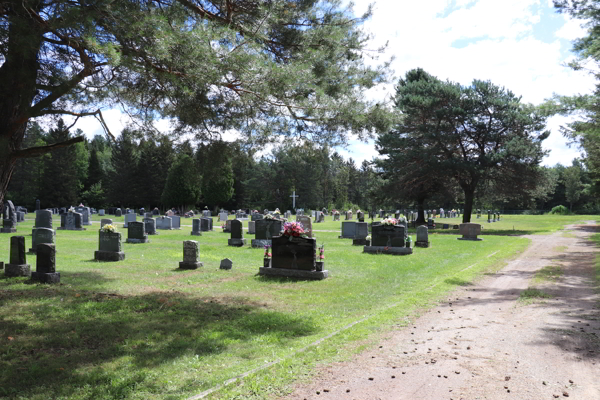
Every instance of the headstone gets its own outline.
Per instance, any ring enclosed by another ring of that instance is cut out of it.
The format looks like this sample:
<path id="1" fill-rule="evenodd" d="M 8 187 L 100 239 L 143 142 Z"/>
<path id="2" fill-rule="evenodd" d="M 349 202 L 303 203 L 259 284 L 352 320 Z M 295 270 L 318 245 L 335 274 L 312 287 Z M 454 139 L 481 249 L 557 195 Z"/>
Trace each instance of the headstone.
<path id="1" fill-rule="evenodd" d="M 162 217 L 156 218 L 156 229 L 167 230 L 172 230 L 172 221 L 171 217 L 164 216 L 160 216 Z"/>
<path id="2" fill-rule="evenodd" d="M 318 222 L 321 223 L 325 221 L 325 217 L 323 213 L 321 211 L 319 214 Z"/>
<path id="3" fill-rule="evenodd" d="M 55 264 L 56 258 L 56 252 L 55 245 L 43 243 L 44 244 L 38 244 L 36 250 L 37 257 L 36 258 L 36 271 L 31 274 L 31 279 L 44 283 L 60 283 L 60 272 L 56 272 L 56 268 Z"/>
<path id="4" fill-rule="evenodd" d="M 52 214 L 51 210 L 37 210 L 35 214 L 35 225 L 34 229 L 37 228 L 46 228 L 53 229 L 53 221 Z"/>
<path id="5" fill-rule="evenodd" d="M 201 225 L 201 231 L 203 232 L 212 231 L 213 229 L 213 219 L 211 218 L 202 218 L 200 219 Z"/>
<path id="6" fill-rule="evenodd" d="M 120 261 L 125 259 L 125 255 L 122 251 L 121 244 L 121 232 L 105 232 L 101 230 L 99 232 L 99 250 L 95 252 L 95 261 Z"/>
<path id="7" fill-rule="evenodd" d="M 128 225 L 128 236 L 126 240 L 127 243 L 149 243 L 148 237 L 145 232 L 145 225 L 143 222 L 139 222 L 131 221 Z"/>
<path id="8" fill-rule="evenodd" d="M 238 220 L 231 220 L 231 236 L 228 242 L 228 246 L 243 247 L 246 243 L 246 239 L 243 238 L 243 225 L 242 221 Z"/>
<path id="9" fill-rule="evenodd" d="M 248 221 L 248 234 L 255 234 L 255 221 Z"/>
<path id="10" fill-rule="evenodd" d="M 364 212 L 360 211 L 358 212 L 357 213 L 357 217 L 359 222 L 364 222 Z"/>
<path id="11" fill-rule="evenodd" d="M 118 207 L 115 211 L 115 216 L 117 217 L 121 217 L 122 215 L 122 210 L 119 208 Z"/>
<path id="12" fill-rule="evenodd" d="M 105 210 L 103 209 L 99 209 L 98 212 L 98 216 L 105 216 Z"/>
<path id="13" fill-rule="evenodd" d="M 39 198 L 38 200 L 37 198 L 35 204 L 35 209 L 36 211 L 41 209 L 40 202 Z"/>
<path id="14" fill-rule="evenodd" d="M 91 213 L 89 207 L 76 207 L 75 210 L 76 212 L 81 213 L 82 217 L 82 225 L 90 225 L 92 224 L 90 220 Z"/>
<path id="15" fill-rule="evenodd" d="M 462 240 L 481 241 L 482 239 L 476 237 L 481 234 L 481 225 L 473 223 L 463 223 L 459 225 L 459 232 L 462 236 L 462 238 L 457 238 L 458 240 Z"/>
<path id="16" fill-rule="evenodd" d="M 382 254 L 403 255 L 412 254 L 413 250 L 411 247 L 405 247 L 406 241 L 406 228 L 402 225 L 388 225 L 381 224 L 377 225 L 372 225 L 372 235 L 371 246 L 365 246 L 363 251 L 367 253 L 376 254 Z"/>
<path id="17" fill-rule="evenodd" d="M 198 261 L 199 255 L 199 246 L 197 241 L 188 240 L 183 242 L 183 261 L 179 263 L 179 269 L 196 269 L 203 266 L 203 263 Z"/>
<path id="18" fill-rule="evenodd" d="M 321 211 L 324 215 L 328 215 L 328 211 L 327 208 L 324 207 Z"/>
<path id="19" fill-rule="evenodd" d="M 493 214 L 493 218 L 492 222 L 497 222 L 497 213 L 493 212 L 495 213 L 491 213 Z"/>
<path id="20" fill-rule="evenodd" d="M 370 244 L 370 241 L 366 239 L 369 233 L 368 230 L 368 223 L 362 222 L 357 222 L 355 226 L 355 235 L 353 239 L 353 245 L 366 246 Z"/>
<path id="21" fill-rule="evenodd" d="M 272 252 L 271 267 L 260 267 L 259 271 L 259 275 L 268 276 L 291 277 L 307 279 L 325 279 L 329 275 L 327 270 L 317 271 L 316 266 L 316 239 L 312 238 L 293 238 L 292 240 L 287 236 L 282 235 L 272 239 Z"/>
<path id="22" fill-rule="evenodd" d="M 160 213 L 159 209 L 155 207 L 152 211 L 152 214 L 153 216 L 160 215 Z"/>
<path id="23" fill-rule="evenodd" d="M 492 211 L 488 210 L 488 218 L 487 222 L 490 223 L 491 223 L 492 219 L 491 216 L 491 212 Z"/>
<path id="24" fill-rule="evenodd" d="M 379 211 L 379 216 L 380 218 L 384 218 L 385 214 L 385 211 L 381 209 Z"/>
<path id="25" fill-rule="evenodd" d="M 61 227 L 57 228 L 59 230 L 85 230 L 87 229 L 82 227 L 82 220 L 83 218 L 81 213 L 73 212 L 68 212 L 61 215 Z"/>
<path id="26" fill-rule="evenodd" d="M 54 244 L 55 233 L 52 229 L 46 228 L 37 228 L 33 230 L 32 237 L 32 246 L 29 252 L 35 253 L 37 249 L 37 244 Z"/>
<path id="27" fill-rule="evenodd" d="M 442 229 L 449 229 L 450 225 L 449 227 L 449 224 L 443 224 L 442 227 Z"/>
<path id="28" fill-rule="evenodd" d="M 124 228 L 128 228 L 128 224 L 131 222 L 136 222 L 137 220 L 137 215 L 133 213 L 126 213 L 124 217 Z"/>
<path id="29" fill-rule="evenodd" d="M 148 235 L 158 235 L 158 233 L 156 230 L 156 221 L 154 218 L 147 216 L 149 215 L 153 215 L 150 213 L 146 213 L 146 217 L 143 220 L 145 232 Z"/>
<path id="30" fill-rule="evenodd" d="M 307 237 L 311 238 L 313 237 L 312 233 L 312 221 L 311 217 L 302 215 L 298 216 L 297 214 L 296 218 L 296 222 L 302 223 L 303 229 Z"/>
<path id="31" fill-rule="evenodd" d="M 417 247 L 421 247 L 426 248 L 430 247 L 430 243 L 428 239 L 428 230 L 427 226 L 423 225 L 422 225 L 418 227 L 417 226 L 416 239 L 415 246 Z"/>
<path id="32" fill-rule="evenodd" d="M 5 265 L 5 271 L 4 273 L 6 277 L 30 277 L 31 273 L 30 265 L 26 263 L 25 244 L 25 236 L 12 236 L 10 239 L 10 262 Z"/>
<path id="33" fill-rule="evenodd" d="M 333 215 L 333 221 L 340 221 L 340 216 L 339 212 Z"/>
<path id="34" fill-rule="evenodd" d="M 433 219 L 431 218 L 430 217 L 427 221 L 427 225 L 428 229 L 433 229 L 435 228 L 435 224 Z"/>
<path id="35" fill-rule="evenodd" d="M 17 222 L 24 222 L 24 214 L 25 216 L 24 212 L 18 211 L 16 211 L 17 218 Z"/>
<path id="36" fill-rule="evenodd" d="M 352 213 L 351 211 L 347 211 L 345 214 L 345 220 L 347 221 L 352 219 Z"/>
<path id="37" fill-rule="evenodd" d="M 103 225 L 112 225 L 113 223 L 112 219 L 101 219 L 101 228 L 105 226 Z"/>
<path id="38" fill-rule="evenodd" d="M 172 229 L 181 229 L 181 221 L 180 219 L 181 217 L 177 215 L 174 215 L 170 218 L 172 218 Z"/>
<path id="39" fill-rule="evenodd" d="M 17 219 L 16 211 L 14 205 L 11 200 L 7 200 L 4 205 L 3 216 L 3 224 L 1 230 L 0 228 L 0 233 L 16 233 Z"/>
<path id="40" fill-rule="evenodd" d="M 201 236 L 202 235 L 201 230 L 201 220 L 199 219 L 193 219 L 192 222 L 192 230 L 191 235 L 197 236 Z"/>
<path id="41" fill-rule="evenodd" d="M 202 212 L 202 216 L 205 217 L 211 217 L 211 211 L 209 210 L 203 210 Z"/>
<path id="42" fill-rule="evenodd" d="M 219 214 L 219 221 L 227 221 L 228 219 L 228 213 L 226 212 L 222 212 L 220 213 Z"/>
<path id="43" fill-rule="evenodd" d="M 264 219 L 255 221 L 255 239 L 251 239 L 251 246 L 254 248 L 262 248 L 266 245 L 271 245 L 272 238 L 280 235 L 282 229 L 283 223 L 281 220 L 271 219 Z"/>
<path id="44" fill-rule="evenodd" d="M 251 221 L 255 221 L 259 220 L 264 219 L 264 215 L 259 213 L 255 213 L 251 215 Z"/>
<path id="45" fill-rule="evenodd" d="M 345 239 L 343 238 L 350 239 L 354 239 L 356 235 L 356 226 L 357 222 L 351 221 L 343 221 L 342 224 L 341 230 L 341 234 L 338 238 Z"/>
<path id="46" fill-rule="evenodd" d="M 225 258 L 226 259 L 222 259 L 220 263 L 220 269 L 227 270 L 231 270 L 233 264 L 231 259 Z"/>
<path id="47" fill-rule="evenodd" d="M 230 233 L 231 231 L 231 221 L 233 220 L 226 220 L 225 223 L 223 230 L 224 233 Z"/>

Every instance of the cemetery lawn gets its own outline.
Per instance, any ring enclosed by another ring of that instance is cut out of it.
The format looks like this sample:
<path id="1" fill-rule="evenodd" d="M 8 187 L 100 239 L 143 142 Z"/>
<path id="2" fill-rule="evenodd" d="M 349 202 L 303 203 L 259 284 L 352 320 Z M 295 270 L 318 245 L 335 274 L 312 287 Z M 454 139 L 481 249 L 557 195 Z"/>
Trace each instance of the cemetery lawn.
<path id="1" fill-rule="evenodd" d="M 457 232 L 437 229 L 430 237 L 432 248 L 415 248 L 412 256 L 370 255 L 347 239 L 339 239 L 340 222 L 313 223 L 318 245 L 325 244 L 325 266 L 331 277 L 322 281 L 264 278 L 256 275 L 263 259 L 264 249 L 227 247 L 228 234 L 221 232 L 215 218 L 215 231 L 191 237 L 191 219 L 182 219 L 182 230 L 161 231 L 146 244 L 126 244 L 122 218 L 113 218 L 123 236 L 124 261 L 99 263 L 93 260 L 98 244 L 99 216 L 86 231 L 56 231 L 56 270 L 61 273 L 61 284 L 53 286 L 33 283 L 26 278 L 0 278 L 0 399 L 183 399 L 193 397 L 247 371 L 258 371 L 206 397 L 210 399 L 260 399 L 284 393 L 294 379 L 308 379 L 315 364 L 343 360 L 374 343 L 374 338 L 397 326 L 405 325 L 457 286 L 467 285 L 483 274 L 501 269 L 507 261 L 527 247 L 529 240 L 514 234 L 554 232 L 564 225 L 597 218 L 593 216 L 504 216 L 504 221 L 484 225 L 483 242 L 457 241 Z M 182 245 L 183 240 L 199 240 L 202 268 L 194 271 L 180 271 L 177 264 L 183 260 Z M 19 225 L 17 235 L 24 235 L 30 248 L 33 213 Z M 0 235 L 0 261 L 8 262 L 9 233 Z M 233 261 L 233 271 L 219 270 L 219 261 L 227 257 Z M 435 223 L 460 224 L 460 219 L 444 219 Z M 35 255 L 27 254 L 28 262 L 35 271 Z M 244 234 L 249 244 L 254 235 Z"/>

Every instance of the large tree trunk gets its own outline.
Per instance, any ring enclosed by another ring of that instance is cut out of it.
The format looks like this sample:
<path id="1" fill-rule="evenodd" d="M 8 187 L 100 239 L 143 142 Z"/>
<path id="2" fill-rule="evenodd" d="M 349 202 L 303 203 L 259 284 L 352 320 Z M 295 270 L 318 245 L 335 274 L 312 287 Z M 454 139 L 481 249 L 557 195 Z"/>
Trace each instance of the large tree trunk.
<path id="1" fill-rule="evenodd" d="M 464 209 L 462 222 L 467 223 L 471 222 L 471 215 L 473 210 L 473 206 L 475 189 L 467 186 L 466 185 L 463 189 L 465 197 L 465 205 Z"/>
<path id="2" fill-rule="evenodd" d="M 417 200 L 418 204 L 418 214 L 416 222 L 416 224 L 426 224 L 425 218 L 424 215 L 424 206 L 425 198 L 420 198 Z"/>
<path id="3" fill-rule="evenodd" d="M 36 31 L 37 24 L 26 10 L 25 4 L 20 4 L 11 11 L 8 23 L 10 23 L 6 57 L 0 69 L 0 205 L 2 205 L 18 155 L 17 153 L 21 148 L 31 109 L 36 93 L 36 83 L 39 66 L 38 57 L 42 42 L 42 30 Z"/>

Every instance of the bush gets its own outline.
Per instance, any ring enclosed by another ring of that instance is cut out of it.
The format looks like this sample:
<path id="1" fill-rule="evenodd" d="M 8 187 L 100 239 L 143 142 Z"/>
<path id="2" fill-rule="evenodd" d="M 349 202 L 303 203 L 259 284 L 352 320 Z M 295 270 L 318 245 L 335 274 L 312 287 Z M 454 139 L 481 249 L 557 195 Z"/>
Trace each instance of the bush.
<path id="1" fill-rule="evenodd" d="M 571 213 L 569 210 L 569 209 L 562 205 L 560 205 L 552 208 L 552 209 L 550 212 L 550 214 L 566 215 L 570 215 Z"/>

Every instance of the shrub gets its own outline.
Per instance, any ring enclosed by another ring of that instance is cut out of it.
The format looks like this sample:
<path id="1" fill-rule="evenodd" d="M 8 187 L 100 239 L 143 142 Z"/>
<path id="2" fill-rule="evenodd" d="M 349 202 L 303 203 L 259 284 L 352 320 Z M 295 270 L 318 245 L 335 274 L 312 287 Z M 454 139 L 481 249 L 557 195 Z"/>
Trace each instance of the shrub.
<path id="1" fill-rule="evenodd" d="M 552 209 L 550 212 L 550 214 L 566 215 L 570 215 L 571 213 L 568 208 L 562 205 L 560 205 L 552 208 Z"/>

